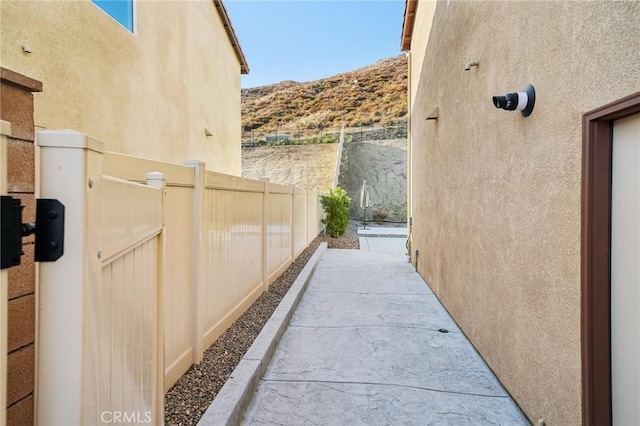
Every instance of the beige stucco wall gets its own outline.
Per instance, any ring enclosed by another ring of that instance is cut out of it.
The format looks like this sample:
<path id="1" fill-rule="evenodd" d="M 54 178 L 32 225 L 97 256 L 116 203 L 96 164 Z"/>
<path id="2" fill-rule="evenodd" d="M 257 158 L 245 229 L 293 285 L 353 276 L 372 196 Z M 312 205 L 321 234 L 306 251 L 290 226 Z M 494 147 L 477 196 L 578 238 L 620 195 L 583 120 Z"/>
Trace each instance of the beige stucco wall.
<path id="1" fill-rule="evenodd" d="M 409 98 L 411 100 L 415 99 L 416 92 L 420 82 L 419 78 L 422 66 L 424 61 L 432 23 L 437 3 L 437 1 L 431 0 L 422 0 L 417 3 L 415 13 L 414 24 L 418 30 L 413 32 L 411 40 L 411 49 L 410 54 L 409 73 L 416 78 L 410 79 Z"/>
<path id="2" fill-rule="evenodd" d="M 640 2 L 473 2 L 452 0 L 438 2 L 425 56 L 412 77 L 418 80 L 412 111 L 412 206 L 414 223 L 412 249 L 420 249 L 418 269 L 531 420 L 545 419 L 547 425 L 576 425 L 581 423 L 580 280 L 581 114 L 640 90 Z M 531 82 L 537 91 L 537 106 L 530 117 L 493 108 L 492 96 L 522 89 Z M 423 32 L 428 32 L 429 22 L 416 21 L 414 35 L 419 35 L 411 50 L 421 48 Z M 466 62 L 478 59 L 481 65 L 470 71 L 462 71 Z M 438 121 L 425 121 L 425 117 L 438 105 Z"/>
<path id="3" fill-rule="evenodd" d="M 412 174 L 413 162 L 411 145 L 413 140 L 412 135 L 413 120 L 411 118 L 418 88 L 421 83 L 420 77 L 426 53 L 426 49 L 431 29 L 433 19 L 437 3 L 435 0 L 423 0 L 416 3 L 414 23 L 416 29 L 418 30 L 413 32 L 411 40 L 411 50 L 407 52 L 408 58 L 408 94 L 407 98 L 409 115 L 408 126 L 407 153 L 407 220 L 413 216 L 412 209 L 413 209 L 412 202 L 413 172 Z M 410 242 L 408 247 L 410 256 L 413 257 L 414 249 Z M 411 232 L 411 227 L 409 223 L 407 232 Z M 421 117 L 424 113 L 418 112 Z"/>
<path id="4" fill-rule="evenodd" d="M 1 65 L 43 82 L 43 92 L 35 97 L 35 126 L 51 129 L 71 128 L 88 134 L 104 142 L 107 150 L 154 159 L 179 163 L 192 159 L 205 161 L 209 170 L 241 175 L 240 65 L 212 1 L 167 1 L 139 0 L 135 2 L 135 34 L 131 33 L 88 0 L 70 1 L 4 1 L 0 3 L 1 20 Z M 32 53 L 24 53 L 21 47 L 25 42 L 31 49 Z M 205 137 L 205 127 L 213 134 Z"/>

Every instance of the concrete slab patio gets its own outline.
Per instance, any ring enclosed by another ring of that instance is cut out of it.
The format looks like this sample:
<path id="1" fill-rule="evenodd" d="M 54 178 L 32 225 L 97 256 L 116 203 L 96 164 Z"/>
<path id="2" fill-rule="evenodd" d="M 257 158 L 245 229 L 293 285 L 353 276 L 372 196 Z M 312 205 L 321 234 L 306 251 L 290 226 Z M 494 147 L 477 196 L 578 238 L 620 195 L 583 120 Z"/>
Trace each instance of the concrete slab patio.
<path id="1" fill-rule="evenodd" d="M 329 249 L 320 259 L 303 296 L 266 369 L 251 403 L 242 416 L 242 424 L 274 424 L 287 425 L 420 424 L 525 425 L 530 424 L 425 283 L 400 253 Z"/>

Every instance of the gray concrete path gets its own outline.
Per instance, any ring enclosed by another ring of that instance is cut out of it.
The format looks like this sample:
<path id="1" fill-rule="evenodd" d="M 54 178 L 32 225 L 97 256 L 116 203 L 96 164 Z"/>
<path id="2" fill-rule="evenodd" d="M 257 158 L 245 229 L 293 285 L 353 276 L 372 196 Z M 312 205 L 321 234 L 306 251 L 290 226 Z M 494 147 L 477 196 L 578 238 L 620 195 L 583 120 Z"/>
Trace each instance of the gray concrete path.
<path id="1" fill-rule="evenodd" d="M 402 227 L 382 227 L 376 226 L 367 228 L 359 227 L 358 230 L 360 250 L 378 252 L 388 252 L 399 253 L 405 255 L 407 254 L 406 243 L 406 228 Z"/>
<path id="2" fill-rule="evenodd" d="M 529 423 L 428 287 L 401 254 L 347 250 L 328 250 L 321 259 L 259 385 L 258 390 L 244 415 L 243 424 L 314 425 L 494 425 L 525 425 Z"/>
<path id="3" fill-rule="evenodd" d="M 407 236 L 407 227 L 386 227 L 374 225 L 367 228 L 363 227 L 358 227 L 357 231 L 358 235 L 391 235 L 403 237 Z"/>
<path id="4" fill-rule="evenodd" d="M 390 238 L 384 237 L 380 238 L 364 236 L 359 238 L 360 250 L 364 251 L 381 252 L 388 252 L 397 253 L 405 255 L 407 251 L 406 246 L 406 238 Z"/>

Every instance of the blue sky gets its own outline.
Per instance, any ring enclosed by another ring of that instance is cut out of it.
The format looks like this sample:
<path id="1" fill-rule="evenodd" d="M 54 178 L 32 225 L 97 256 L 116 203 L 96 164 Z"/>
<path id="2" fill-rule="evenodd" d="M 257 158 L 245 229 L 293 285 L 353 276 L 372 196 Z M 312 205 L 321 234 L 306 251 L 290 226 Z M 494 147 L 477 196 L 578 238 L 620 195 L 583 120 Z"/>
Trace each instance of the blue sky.
<path id="1" fill-rule="evenodd" d="M 133 32 L 133 2 L 128 0 L 92 0 L 94 3 L 109 15 L 130 31 Z"/>
<path id="2" fill-rule="evenodd" d="M 405 0 L 326 0 L 322 1 L 302 0 L 277 1 L 271 0 L 225 0 L 225 5 L 249 65 L 250 75 L 242 75 L 242 88 L 248 88 L 270 84 L 285 80 L 304 81 L 315 80 L 366 66 L 379 60 L 401 54 L 400 42 Z"/>

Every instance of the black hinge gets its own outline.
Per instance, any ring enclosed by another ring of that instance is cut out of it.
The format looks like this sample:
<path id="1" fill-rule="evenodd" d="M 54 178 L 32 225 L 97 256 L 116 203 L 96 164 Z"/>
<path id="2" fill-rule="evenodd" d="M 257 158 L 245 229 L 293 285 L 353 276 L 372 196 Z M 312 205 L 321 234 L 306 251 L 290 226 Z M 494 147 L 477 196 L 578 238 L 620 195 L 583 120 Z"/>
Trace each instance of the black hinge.
<path id="1" fill-rule="evenodd" d="M 20 258 L 23 254 L 22 249 L 22 237 L 35 233 L 35 261 L 42 262 L 48 262 L 58 260 L 64 253 L 64 205 L 54 199 L 36 199 L 36 223 L 22 223 L 22 207 L 19 200 L 9 196 L 1 196 L 1 230 L 0 237 L 1 241 L 0 264 L 1 269 L 9 268 L 20 264 Z"/>

